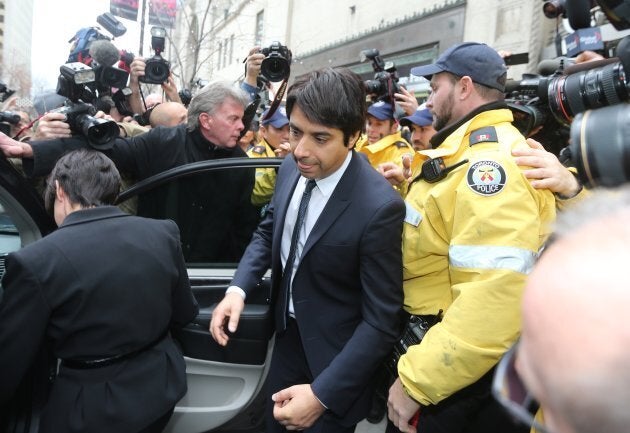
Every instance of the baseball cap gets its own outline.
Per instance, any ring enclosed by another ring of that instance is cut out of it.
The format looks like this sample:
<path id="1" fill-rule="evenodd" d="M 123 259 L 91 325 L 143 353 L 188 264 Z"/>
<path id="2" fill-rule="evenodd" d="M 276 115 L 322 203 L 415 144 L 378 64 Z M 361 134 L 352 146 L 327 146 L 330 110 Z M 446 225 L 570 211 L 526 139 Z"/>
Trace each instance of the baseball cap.
<path id="1" fill-rule="evenodd" d="M 411 69 L 411 74 L 424 77 L 430 79 L 432 75 L 442 72 L 449 72 L 458 76 L 469 76 L 473 82 L 480 84 L 499 90 L 503 92 L 505 87 L 507 68 L 503 59 L 494 49 L 485 44 L 472 42 L 467 42 L 452 46 L 443 53 L 434 64 L 415 67 Z"/>
<path id="2" fill-rule="evenodd" d="M 262 126 L 271 125 L 276 128 L 282 128 L 289 123 L 286 113 L 286 108 L 283 106 L 279 106 L 272 115 L 269 119 L 265 119 L 265 116 L 269 113 L 269 109 L 264 111 L 260 118 L 262 119 L 260 123 Z"/>
<path id="3" fill-rule="evenodd" d="M 371 115 L 380 120 L 394 119 L 394 113 L 393 106 L 389 103 L 382 101 L 377 101 L 368 107 L 367 112 Z"/>
<path id="4" fill-rule="evenodd" d="M 431 125 L 433 121 L 433 117 L 429 109 L 420 107 L 410 116 L 405 117 L 400 120 L 400 124 L 403 126 L 411 126 L 412 123 L 418 126 L 422 127 Z"/>

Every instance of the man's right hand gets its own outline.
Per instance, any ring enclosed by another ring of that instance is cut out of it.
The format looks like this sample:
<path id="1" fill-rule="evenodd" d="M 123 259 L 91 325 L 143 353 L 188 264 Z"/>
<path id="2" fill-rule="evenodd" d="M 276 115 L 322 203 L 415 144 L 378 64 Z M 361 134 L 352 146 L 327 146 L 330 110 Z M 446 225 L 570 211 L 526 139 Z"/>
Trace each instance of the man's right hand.
<path id="1" fill-rule="evenodd" d="M 47 113 L 38 120 L 32 140 L 48 140 L 62 138 L 67 138 L 71 136 L 71 130 L 70 126 L 66 121 L 66 115 L 62 113 L 54 112 Z"/>
<path id="2" fill-rule="evenodd" d="M 6 135 L 0 132 L 0 149 L 6 157 L 11 158 L 30 158 L 33 156 L 33 152 L 32 148 L 28 143 L 17 141 L 12 139 Z"/>
<path id="3" fill-rule="evenodd" d="M 244 298 L 238 293 L 227 293 L 224 298 L 215 308 L 213 312 L 209 330 L 216 342 L 222 346 L 226 346 L 229 340 L 226 330 L 226 326 L 229 333 L 234 333 L 237 329 L 240 317 L 244 307 Z"/>

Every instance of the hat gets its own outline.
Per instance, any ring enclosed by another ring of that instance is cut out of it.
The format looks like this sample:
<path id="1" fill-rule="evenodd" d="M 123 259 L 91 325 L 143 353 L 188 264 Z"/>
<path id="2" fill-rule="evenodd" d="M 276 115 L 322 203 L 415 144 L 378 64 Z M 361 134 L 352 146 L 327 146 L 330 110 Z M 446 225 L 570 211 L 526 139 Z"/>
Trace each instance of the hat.
<path id="1" fill-rule="evenodd" d="M 270 109 L 265 110 L 261 116 L 261 120 L 260 124 L 263 126 L 267 126 L 269 124 L 276 128 L 282 128 L 289 123 L 286 113 L 286 108 L 283 106 L 279 106 L 275 111 L 272 116 L 268 119 L 264 118 L 266 117 Z"/>
<path id="2" fill-rule="evenodd" d="M 405 117 L 400 120 L 400 124 L 403 126 L 411 126 L 412 123 L 418 126 L 422 127 L 431 125 L 433 122 L 433 117 L 429 109 L 420 107 L 410 116 Z"/>
<path id="3" fill-rule="evenodd" d="M 507 68 L 503 59 L 494 49 L 485 44 L 470 42 L 455 45 L 446 50 L 438 59 L 434 64 L 415 67 L 411 69 L 411 74 L 418 76 L 422 76 L 428 79 L 433 75 L 442 72 L 449 72 L 458 76 L 469 76 L 473 82 L 480 84 L 499 90 L 503 92 L 505 87 Z"/>
<path id="4" fill-rule="evenodd" d="M 377 101 L 368 107 L 367 112 L 369 114 L 380 120 L 394 119 L 394 111 L 392 105 L 383 101 Z"/>

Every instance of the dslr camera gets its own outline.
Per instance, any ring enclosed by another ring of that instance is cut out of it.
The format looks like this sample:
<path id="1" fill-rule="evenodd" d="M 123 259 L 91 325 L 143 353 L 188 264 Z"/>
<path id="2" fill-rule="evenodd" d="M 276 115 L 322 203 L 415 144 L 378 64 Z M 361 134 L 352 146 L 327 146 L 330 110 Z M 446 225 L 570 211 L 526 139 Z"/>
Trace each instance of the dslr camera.
<path id="1" fill-rule="evenodd" d="M 170 62 L 164 59 L 161 55 L 165 48 L 165 43 L 166 31 L 164 27 L 153 26 L 151 30 L 151 44 L 155 54 L 152 58 L 147 59 L 145 62 L 145 75 L 139 78 L 139 81 L 150 84 L 161 84 L 168 80 L 170 73 Z"/>
<path id="2" fill-rule="evenodd" d="M 280 44 L 280 42 L 274 41 L 270 46 L 260 50 L 260 52 L 266 56 L 261 65 L 261 74 L 271 82 L 279 82 L 288 79 L 290 74 L 290 64 L 292 60 L 292 52 L 285 46 Z"/>
<path id="3" fill-rule="evenodd" d="M 360 61 L 363 62 L 369 59 L 372 61 L 372 67 L 375 73 L 374 78 L 364 82 L 367 93 L 373 96 L 373 101 L 380 100 L 391 103 L 395 102 L 394 94 L 400 91 L 398 84 L 399 78 L 394 62 L 385 62 L 380 56 L 378 49 L 368 49 L 360 52 Z"/>
<path id="4" fill-rule="evenodd" d="M 11 127 L 17 125 L 21 121 L 21 117 L 18 113 L 10 111 L 0 111 L 0 132 L 4 133 L 5 135 L 10 136 L 11 134 Z"/>
<path id="5" fill-rule="evenodd" d="M 119 135 L 119 129 L 117 124 L 110 120 L 100 119 L 93 117 L 97 111 L 91 103 L 96 99 L 95 86 L 95 74 L 93 69 L 81 62 L 73 62 L 61 66 L 57 87 L 57 93 L 67 98 L 63 106 L 53 111 L 64 114 L 72 132 L 84 135 L 91 146 L 98 150 L 110 149 L 112 140 Z"/>

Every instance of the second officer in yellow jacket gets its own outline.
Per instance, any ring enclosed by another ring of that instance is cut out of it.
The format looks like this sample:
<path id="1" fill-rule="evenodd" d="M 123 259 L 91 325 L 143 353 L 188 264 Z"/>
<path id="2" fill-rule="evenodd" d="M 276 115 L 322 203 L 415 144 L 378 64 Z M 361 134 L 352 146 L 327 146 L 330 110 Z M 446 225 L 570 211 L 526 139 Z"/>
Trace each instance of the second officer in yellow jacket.
<path id="1" fill-rule="evenodd" d="M 247 155 L 252 158 L 271 157 L 282 157 L 286 155 L 286 149 L 288 149 L 289 133 L 289 121 L 286 115 L 286 110 L 284 106 L 279 106 L 275 111 L 271 117 L 267 118 L 268 108 L 261 116 L 261 120 L 258 134 L 262 137 L 260 142 L 247 151 Z M 275 185 L 276 173 L 275 169 L 271 168 L 260 168 L 256 170 L 256 178 L 254 188 L 252 194 L 252 204 L 256 206 L 263 206 L 269 202 L 273 193 Z"/>
<path id="2" fill-rule="evenodd" d="M 378 101 L 369 106 L 367 111 L 366 134 L 365 140 L 361 141 L 357 146 L 357 150 L 363 153 L 367 156 L 370 163 L 374 168 L 378 168 L 379 165 L 386 162 L 393 162 L 402 167 L 402 160 L 404 155 L 412 156 L 414 152 L 413 148 L 401 135 L 399 128 L 399 124 L 394 115 L 394 107 L 390 103 L 382 101 Z"/>

